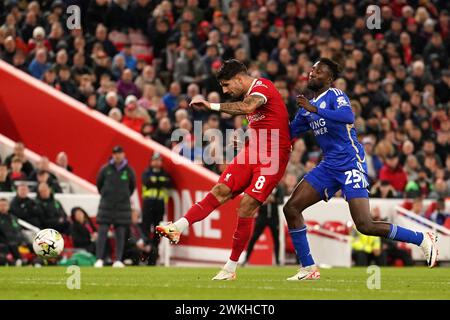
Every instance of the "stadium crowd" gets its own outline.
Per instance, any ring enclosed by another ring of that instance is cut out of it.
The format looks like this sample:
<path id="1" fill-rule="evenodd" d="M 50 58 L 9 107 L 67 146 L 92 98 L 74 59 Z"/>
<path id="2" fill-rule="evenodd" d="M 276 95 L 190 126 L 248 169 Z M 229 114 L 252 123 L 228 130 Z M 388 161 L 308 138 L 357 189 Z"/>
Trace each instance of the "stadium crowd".
<path id="1" fill-rule="evenodd" d="M 179 128 L 192 132 L 195 120 L 202 120 L 202 129 L 246 129 L 246 117 L 194 111 L 187 106 L 191 98 L 200 94 L 213 103 L 226 99 L 214 77 L 224 60 L 234 58 L 244 61 L 251 75 L 271 79 L 283 97 L 292 118 L 297 110 L 295 98 L 299 93 L 308 94 L 306 83 L 312 64 L 320 57 L 329 57 L 340 63 L 343 69 L 334 85 L 349 95 L 356 118 L 355 127 L 366 152 L 372 197 L 391 198 L 427 198 L 442 199 L 450 196 L 450 2 L 444 0 L 316 1 L 256 0 L 176 0 L 172 1 L 134 0 L 45 1 L 9 0 L 0 2 L 0 58 L 116 121 L 169 148 L 174 148 L 177 142 L 171 141 L 172 132 Z M 294 142 L 292 155 L 283 182 L 286 192 L 290 193 L 301 178 L 318 163 L 322 156 L 311 132 Z M 52 178 L 45 169 L 32 171 L 23 157 L 15 156 L 0 165 L 0 186 L 7 182 L 5 176 L 19 180 L 35 171 L 35 180 L 52 184 Z M 367 29 L 365 17 L 367 5 L 376 4 L 381 8 L 381 29 Z M 68 30 L 66 8 L 71 3 L 81 7 L 81 28 Z M 205 150 L 194 145 L 193 134 L 177 152 L 194 160 L 200 158 Z M 204 165 L 219 174 L 224 165 Z"/>

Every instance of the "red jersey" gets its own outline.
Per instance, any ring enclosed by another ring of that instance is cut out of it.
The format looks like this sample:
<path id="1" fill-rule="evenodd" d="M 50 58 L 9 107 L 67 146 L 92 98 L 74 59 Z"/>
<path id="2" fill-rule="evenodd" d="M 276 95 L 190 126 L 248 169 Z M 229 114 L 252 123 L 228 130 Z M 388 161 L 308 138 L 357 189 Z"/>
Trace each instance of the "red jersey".
<path id="1" fill-rule="evenodd" d="M 249 128 L 254 129 L 258 140 L 258 145 L 265 142 L 260 140 L 262 139 L 267 140 L 268 150 L 272 150 L 279 147 L 279 151 L 283 153 L 290 152 L 291 146 L 289 124 L 289 118 L 286 105 L 284 103 L 280 94 L 271 81 L 263 78 L 259 78 L 254 80 L 246 95 L 246 96 L 255 95 L 263 97 L 265 101 L 263 105 L 256 109 L 253 113 L 246 115 L 246 117 L 249 123 Z"/>

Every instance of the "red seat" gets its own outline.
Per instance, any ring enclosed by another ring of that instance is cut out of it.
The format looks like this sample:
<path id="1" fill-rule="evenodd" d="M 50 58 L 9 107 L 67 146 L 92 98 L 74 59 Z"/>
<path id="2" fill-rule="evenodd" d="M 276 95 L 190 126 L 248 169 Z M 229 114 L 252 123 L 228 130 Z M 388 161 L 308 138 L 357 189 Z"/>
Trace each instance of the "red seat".
<path id="1" fill-rule="evenodd" d="M 430 219 L 431 215 L 437 208 L 437 202 L 432 202 L 428 207 L 425 213 L 425 217 L 428 219 Z"/>
<path id="2" fill-rule="evenodd" d="M 350 231 L 348 227 L 343 223 L 339 221 L 327 221 L 323 223 L 322 227 L 327 230 L 337 233 L 345 235 L 349 235 Z"/>
<path id="3" fill-rule="evenodd" d="M 408 200 L 405 200 L 403 204 L 402 203 L 402 207 L 408 210 L 411 210 L 413 205 L 412 201 Z"/>
<path id="4" fill-rule="evenodd" d="M 450 217 L 448 217 L 445 221 L 443 226 L 448 229 L 450 229 Z"/>

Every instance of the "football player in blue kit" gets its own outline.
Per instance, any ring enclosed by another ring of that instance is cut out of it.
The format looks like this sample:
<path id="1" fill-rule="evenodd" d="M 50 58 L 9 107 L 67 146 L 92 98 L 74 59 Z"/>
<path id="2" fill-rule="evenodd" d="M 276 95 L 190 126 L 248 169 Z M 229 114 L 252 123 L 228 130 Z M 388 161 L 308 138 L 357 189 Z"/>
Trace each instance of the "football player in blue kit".
<path id="1" fill-rule="evenodd" d="M 369 205 L 367 168 L 363 146 L 358 142 L 354 125 L 354 116 L 348 97 L 344 92 L 331 86 L 339 74 L 339 65 L 330 59 L 322 58 L 313 65 L 308 81 L 308 87 L 314 94 L 314 98 L 309 100 L 302 95 L 297 97 L 297 103 L 300 108 L 291 124 L 291 139 L 302 133 L 312 130 L 323 153 L 323 160 L 300 181 L 283 208 L 292 240 L 301 266 L 297 274 L 287 279 L 294 281 L 320 279 L 320 273 L 311 254 L 306 234 L 307 230 L 302 213 L 305 209 L 322 200 L 328 201 L 340 188 L 349 206 L 351 215 L 357 229 L 365 235 L 378 236 L 414 244 L 420 246 L 424 253 L 427 263 L 430 268 L 436 265 L 437 257 L 436 234 L 430 232 L 426 233 L 416 232 L 390 223 L 372 220 Z"/>

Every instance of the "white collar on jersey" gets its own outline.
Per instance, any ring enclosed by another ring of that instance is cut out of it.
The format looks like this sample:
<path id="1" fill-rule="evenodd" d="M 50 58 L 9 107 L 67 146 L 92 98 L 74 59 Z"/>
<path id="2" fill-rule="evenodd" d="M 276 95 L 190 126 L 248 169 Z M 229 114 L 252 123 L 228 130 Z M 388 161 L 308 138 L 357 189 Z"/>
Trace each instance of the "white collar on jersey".
<path id="1" fill-rule="evenodd" d="M 327 90 L 318 96 L 317 98 L 313 99 L 313 102 L 316 102 L 327 93 L 330 89 L 327 89 Z"/>
<path id="2" fill-rule="evenodd" d="M 256 82 L 258 79 L 255 78 L 252 83 L 246 94 L 247 97 L 254 86 Z"/>

